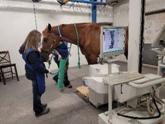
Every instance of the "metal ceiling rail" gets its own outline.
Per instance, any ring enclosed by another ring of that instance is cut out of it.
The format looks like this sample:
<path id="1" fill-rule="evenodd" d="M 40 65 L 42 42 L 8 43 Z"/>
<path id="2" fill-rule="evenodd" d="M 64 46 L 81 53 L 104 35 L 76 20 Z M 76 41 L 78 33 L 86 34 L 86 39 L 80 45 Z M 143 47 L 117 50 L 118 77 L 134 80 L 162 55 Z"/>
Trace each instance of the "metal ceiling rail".
<path id="1" fill-rule="evenodd" d="M 75 2 L 84 3 L 91 4 L 92 8 L 91 10 L 92 12 L 92 22 L 95 23 L 97 22 L 97 5 L 106 5 L 106 2 L 101 1 L 99 2 L 96 0 L 71 0 L 71 2 Z"/>
<path id="2" fill-rule="evenodd" d="M 95 0 L 72 0 L 68 3 L 65 5 L 61 7 L 56 1 L 57 0 L 42 0 L 36 4 L 37 11 L 47 11 L 62 12 L 78 14 L 86 15 L 87 14 L 91 14 L 92 18 L 92 22 L 96 22 L 97 15 L 97 5 L 106 5 L 106 3 L 102 1 L 98 2 Z M 30 11 L 34 8 L 32 6 L 32 2 L 31 0 L 27 1 L 17 0 L 1 0 L 0 3 L 0 10 L 19 10 Z M 81 3 L 82 4 L 74 5 L 74 7 L 69 7 L 73 4 L 71 2 L 77 3 Z M 98 12 L 99 15 L 101 13 L 99 12 Z"/>
<path id="3" fill-rule="evenodd" d="M 71 2 L 75 2 L 84 3 L 90 4 L 101 5 L 107 5 L 107 3 L 106 2 L 102 2 L 92 1 L 80 0 L 71 0 Z"/>
<path id="4" fill-rule="evenodd" d="M 91 12 L 89 6 L 87 7 L 88 6 L 84 6 L 85 11 L 82 12 L 82 9 L 77 9 L 80 7 L 78 6 L 74 6 L 74 9 L 69 6 L 64 6 L 61 8 L 58 3 L 54 2 L 54 4 L 47 4 L 40 2 L 42 3 L 37 3 L 36 6 L 38 11 L 49 11 L 62 12 L 71 13 L 86 14 L 91 14 Z M 33 10 L 32 2 L 29 2 L 25 1 L 27 2 L 17 1 L 13 1 L 5 0 L 5 2 L 0 2 L 0 10 L 22 10 L 26 11 Z"/>

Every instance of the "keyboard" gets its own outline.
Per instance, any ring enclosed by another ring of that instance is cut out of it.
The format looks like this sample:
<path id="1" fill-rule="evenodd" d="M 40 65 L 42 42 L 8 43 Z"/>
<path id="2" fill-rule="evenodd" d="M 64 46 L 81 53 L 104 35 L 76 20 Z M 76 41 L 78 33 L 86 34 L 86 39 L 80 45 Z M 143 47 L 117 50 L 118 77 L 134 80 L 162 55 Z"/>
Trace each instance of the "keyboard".
<path id="1" fill-rule="evenodd" d="M 145 77 L 141 79 L 133 81 L 132 82 L 132 83 L 139 84 L 143 84 L 148 82 L 157 80 L 158 79 L 163 78 L 161 76 L 154 74 L 144 74 Z"/>
<path id="2" fill-rule="evenodd" d="M 126 73 L 115 74 L 111 74 L 105 77 L 104 80 L 105 83 L 111 85 L 115 85 L 119 84 L 126 83 L 136 80 L 143 78 L 144 78 L 144 75 L 138 73 L 124 72 Z"/>

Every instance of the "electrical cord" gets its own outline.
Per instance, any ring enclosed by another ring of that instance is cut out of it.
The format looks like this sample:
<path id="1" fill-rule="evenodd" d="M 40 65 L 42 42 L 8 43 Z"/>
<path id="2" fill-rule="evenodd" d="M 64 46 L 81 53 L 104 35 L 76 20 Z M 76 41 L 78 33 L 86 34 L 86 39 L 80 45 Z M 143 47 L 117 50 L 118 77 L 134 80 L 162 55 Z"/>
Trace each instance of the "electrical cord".
<path id="1" fill-rule="evenodd" d="M 152 103 L 151 99 L 150 98 L 149 96 L 147 99 L 146 105 L 147 103 L 147 110 L 149 114 L 149 115 L 153 116 L 155 114 L 156 110 L 153 104 Z"/>
<path id="2" fill-rule="evenodd" d="M 158 113 L 158 115 L 157 116 L 149 117 L 138 117 L 126 115 L 119 113 L 117 113 L 118 116 L 122 116 L 122 117 L 134 119 L 143 120 L 151 119 L 160 118 L 161 117 L 161 113 L 156 103 L 156 101 L 154 97 L 152 97 L 153 101 L 154 104 Z"/>

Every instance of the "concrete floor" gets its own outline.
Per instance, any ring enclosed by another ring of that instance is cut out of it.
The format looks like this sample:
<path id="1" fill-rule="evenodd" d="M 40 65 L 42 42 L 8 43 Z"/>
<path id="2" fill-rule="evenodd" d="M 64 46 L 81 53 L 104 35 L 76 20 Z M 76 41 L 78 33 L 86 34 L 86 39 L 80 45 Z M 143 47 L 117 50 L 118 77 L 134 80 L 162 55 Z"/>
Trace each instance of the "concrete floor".
<path id="1" fill-rule="evenodd" d="M 73 89 L 65 89 L 65 91 L 64 92 L 60 92 L 55 86 L 55 84 L 52 79 L 50 74 L 48 79 L 46 79 L 47 84 L 46 85 L 47 87 L 46 92 L 42 98 L 43 102 L 48 104 L 51 110 L 49 114 L 46 115 L 39 118 L 35 118 L 35 117 L 32 110 L 32 91 L 31 82 L 26 79 L 24 78 L 26 77 L 20 77 L 20 81 L 18 83 L 16 80 L 12 80 L 7 82 L 7 86 L 2 84 L 4 83 L 0 82 L 0 124 L 98 124 L 97 119 L 98 114 L 105 111 L 107 108 L 107 106 L 102 107 L 98 109 L 94 107 L 89 103 L 85 101 L 81 98 L 75 93 L 75 88 L 83 84 L 82 80 L 82 77 L 88 75 L 88 66 L 82 66 L 81 69 L 73 68 L 69 69 L 69 78 L 73 86 Z M 156 69 L 148 68 L 144 68 L 145 73 L 149 72 L 156 73 Z M 119 62 L 121 66 L 121 70 L 126 70 L 126 64 Z M 161 96 L 163 97 L 165 93 L 164 92 L 164 87 L 161 92 Z"/>

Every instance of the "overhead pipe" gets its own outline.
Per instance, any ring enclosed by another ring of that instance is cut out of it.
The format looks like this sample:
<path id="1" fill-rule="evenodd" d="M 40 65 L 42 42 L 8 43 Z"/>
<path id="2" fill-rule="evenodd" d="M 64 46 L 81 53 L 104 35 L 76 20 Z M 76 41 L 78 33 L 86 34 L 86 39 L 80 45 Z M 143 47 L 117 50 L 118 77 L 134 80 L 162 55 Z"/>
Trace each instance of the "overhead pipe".
<path id="1" fill-rule="evenodd" d="M 162 9 L 156 10 L 155 10 L 148 12 L 145 13 L 146 17 L 147 16 L 155 14 L 165 13 L 165 8 Z"/>

